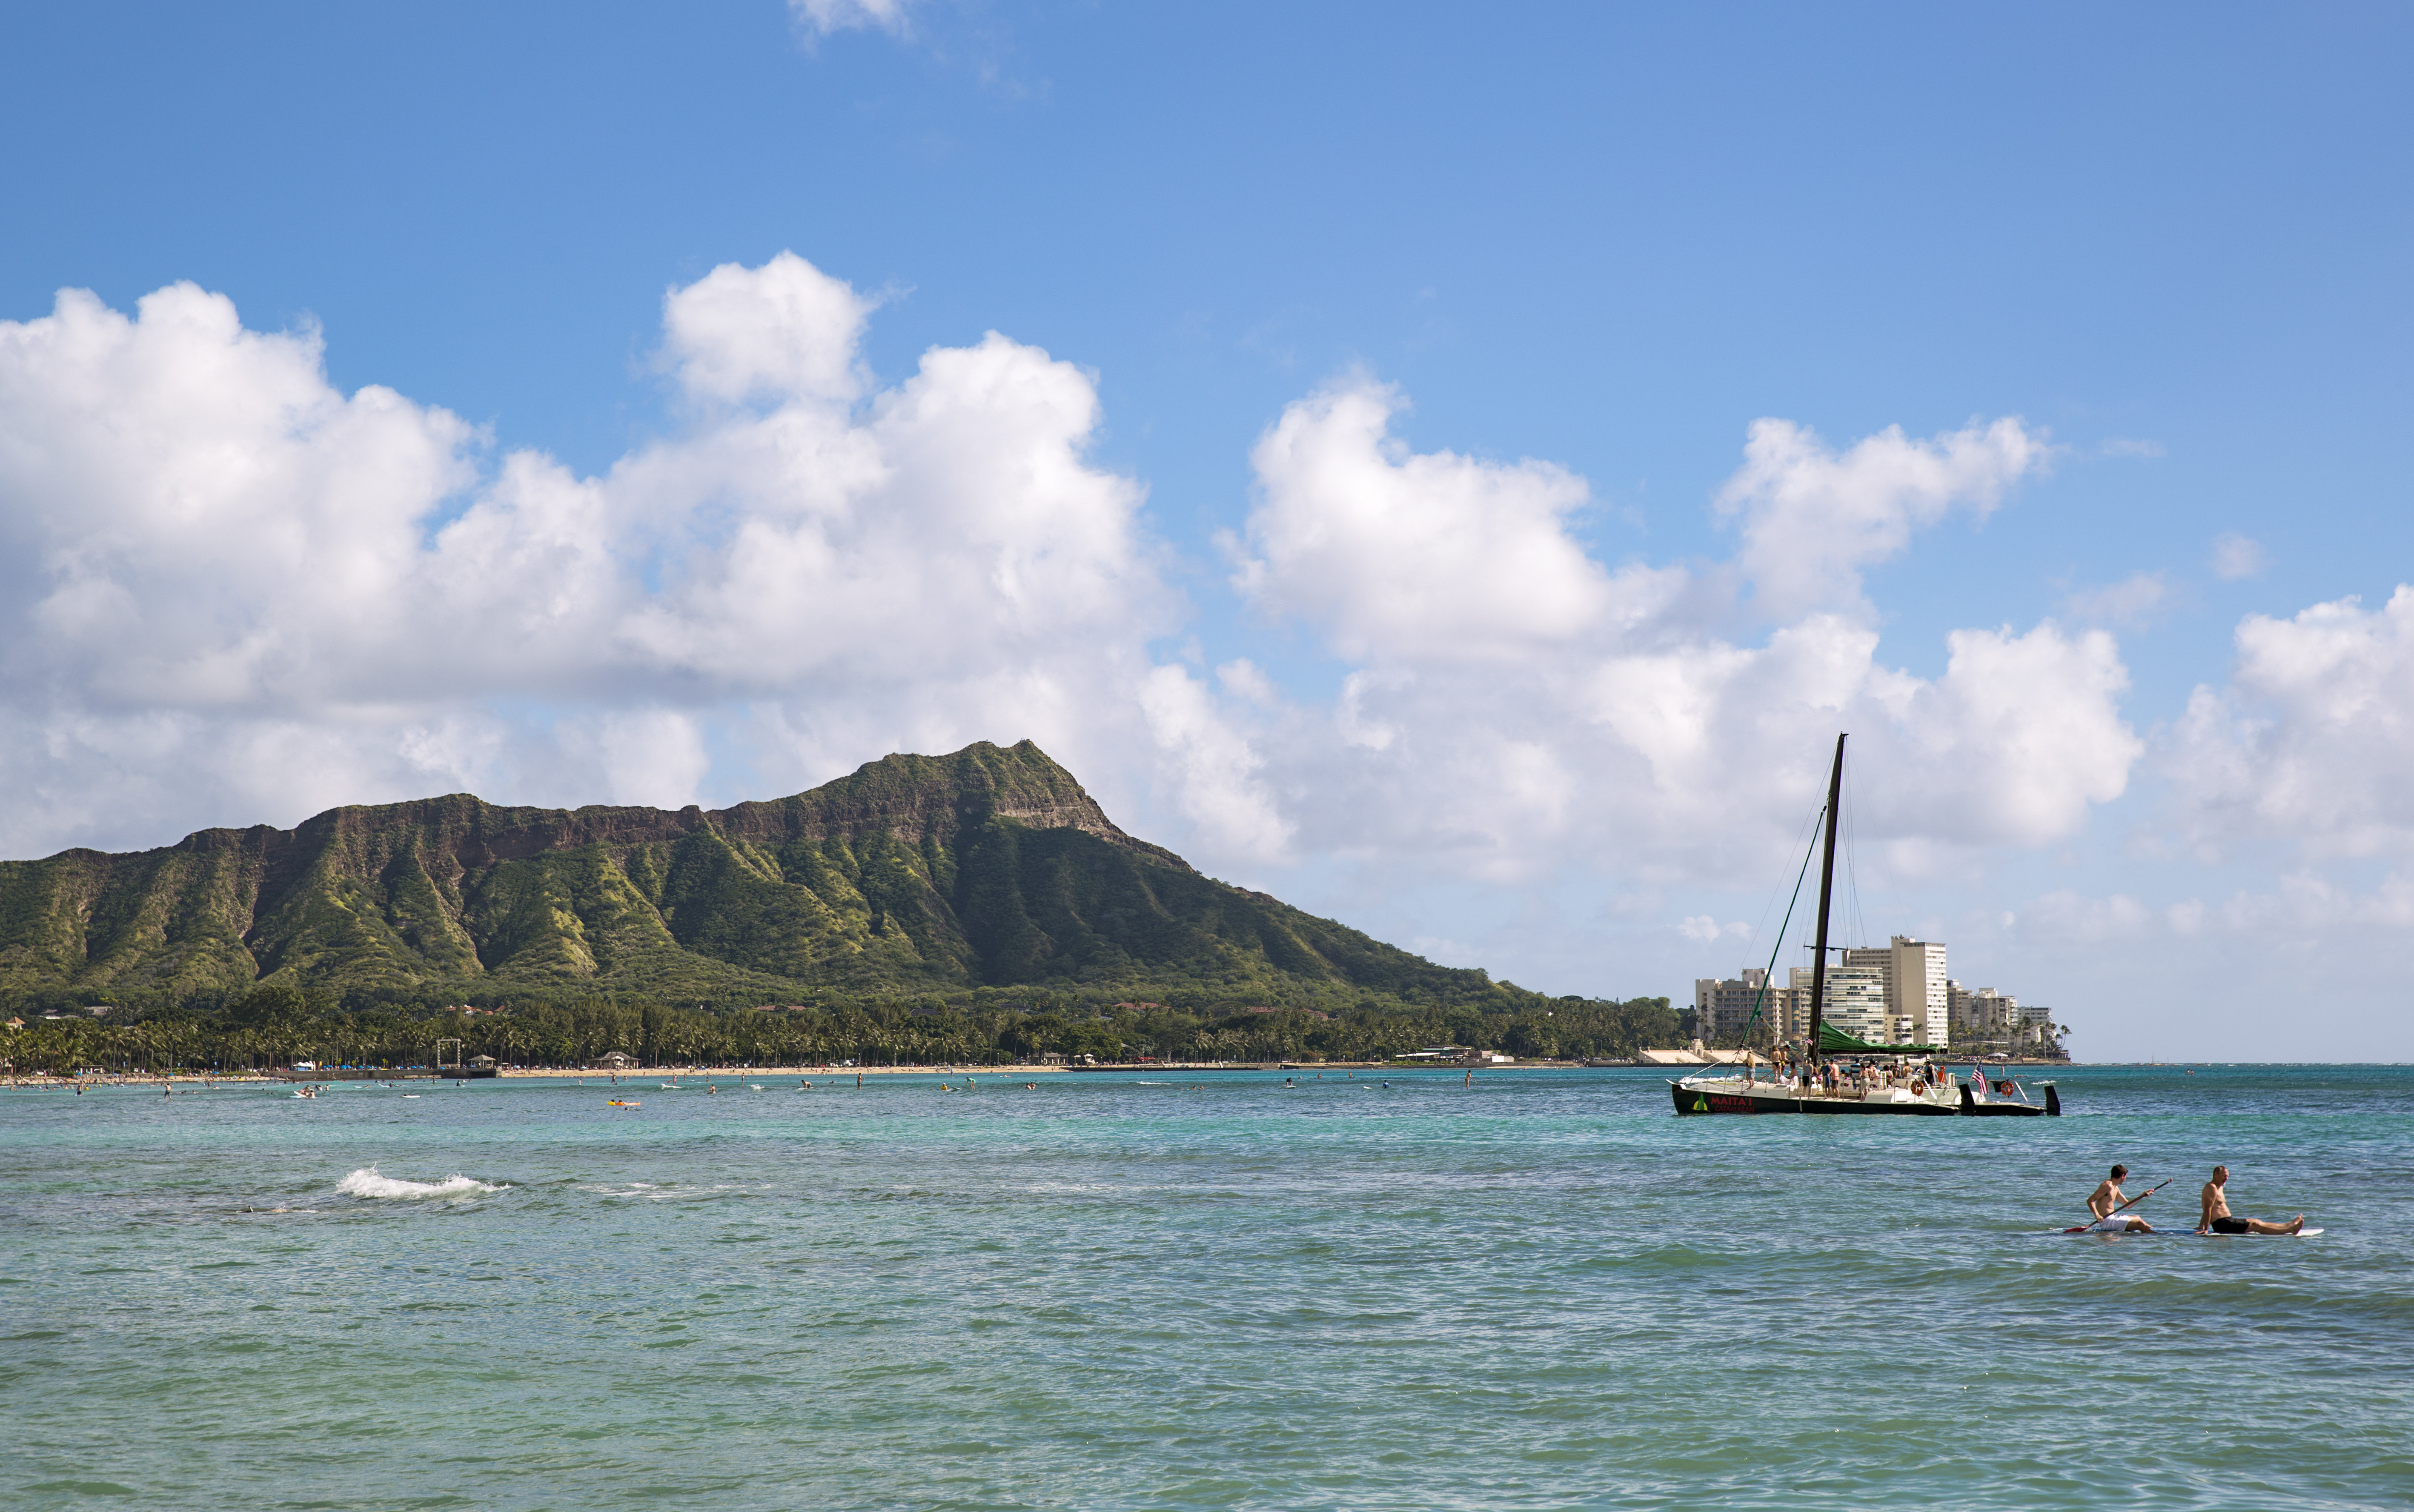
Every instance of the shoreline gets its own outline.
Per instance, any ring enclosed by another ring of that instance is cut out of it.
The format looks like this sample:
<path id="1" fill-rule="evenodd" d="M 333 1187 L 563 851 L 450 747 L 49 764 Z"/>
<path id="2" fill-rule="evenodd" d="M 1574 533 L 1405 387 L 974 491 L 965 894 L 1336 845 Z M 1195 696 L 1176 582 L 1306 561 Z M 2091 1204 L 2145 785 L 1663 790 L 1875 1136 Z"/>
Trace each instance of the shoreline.
<path id="1" fill-rule="evenodd" d="M 1699 1071 L 1706 1065 L 1604 1060 L 1538 1060 L 1470 1064 L 1453 1061 L 1265 1061 L 1110 1063 L 1084 1066 L 1031 1063 L 884 1065 L 880 1066 L 640 1067 L 616 1071 L 606 1069 L 501 1067 L 487 1075 L 463 1078 L 425 1070 L 307 1072 L 268 1069 L 231 1073 L 189 1071 L 112 1074 L 82 1077 L 35 1073 L 12 1073 L 0 1079 L 0 1090 L 70 1090 L 76 1087 L 160 1087 L 268 1086 L 351 1081 L 589 1080 L 627 1084 L 640 1080 L 738 1080 L 779 1077 L 836 1080 L 849 1076 L 957 1075 L 1012 1077 L 1115 1074 L 1242 1072 L 1304 1074 L 1366 1071 L 1401 1075 L 1418 1072 L 1483 1073 L 1602 1070 Z M 2168 1060 L 2112 1062 L 2018 1059 L 1987 1064 L 2023 1070 L 2217 1067 L 2394 1065 L 2400 1062 Z"/>

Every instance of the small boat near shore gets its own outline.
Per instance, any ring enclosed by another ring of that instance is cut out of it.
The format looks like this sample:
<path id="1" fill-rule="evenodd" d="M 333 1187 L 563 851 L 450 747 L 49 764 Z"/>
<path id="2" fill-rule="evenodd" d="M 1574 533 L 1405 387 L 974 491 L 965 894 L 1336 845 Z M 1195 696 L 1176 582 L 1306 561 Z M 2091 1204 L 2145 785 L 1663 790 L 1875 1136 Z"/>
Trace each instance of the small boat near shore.
<path id="1" fill-rule="evenodd" d="M 2054 1082 L 2041 1082 L 2042 1103 L 2033 1101 L 2015 1080 L 1993 1081 L 1982 1065 L 1973 1063 L 1968 1079 L 1958 1079 L 1945 1063 L 1945 1046 L 1870 1044 L 1824 1022 L 1837 831 L 1846 734 L 1839 734 L 1822 824 L 1824 832 L 1808 1039 L 1799 1055 L 1788 1056 L 1762 1080 L 1759 1062 L 1748 1052 L 1741 1075 L 1727 1067 L 1670 1081 L 1676 1115 L 1763 1114 L 2023 1118 L 2060 1116 L 2060 1099 Z"/>

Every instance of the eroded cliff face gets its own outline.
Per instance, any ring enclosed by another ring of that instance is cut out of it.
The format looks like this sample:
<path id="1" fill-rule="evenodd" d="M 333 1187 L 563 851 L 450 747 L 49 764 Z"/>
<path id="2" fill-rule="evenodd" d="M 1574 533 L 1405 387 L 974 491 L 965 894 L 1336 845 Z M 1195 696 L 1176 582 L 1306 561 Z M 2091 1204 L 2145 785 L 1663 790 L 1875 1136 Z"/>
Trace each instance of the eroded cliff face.
<path id="1" fill-rule="evenodd" d="M 128 855 L 73 850 L 40 861 L 0 863 L 0 989 L 71 986 L 99 994 L 240 986 L 270 974 L 337 986 L 411 986 L 487 979 L 620 987 L 664 996 L 777 995 L 814 985 L 905 987 L 1036 980 L 1083 971 L 1274 970 L 1329 979 L 1398 982 L 1441 970 L 1334 924 L 1200 877 L 1176 855 L 1123 833 L 1063 767 L 1028 742 L 1008 749 L 982 743 L 944 757 L 892 755 L 807 793 L 714 811 L 593 807 L 569 810 L 494 807 L 468 794 L 329 810 L 295 827 L 203 830 L 169 848 Z"/>
<path id="2" fill-rule="evenodd" d="M 272 893 L 331 857 L 353 873 L 377 872 L 408 852 L 454 878 L 547 853 L 597 845 L 619 860 L 640 848 L 672 843 L 707 829 L 746 845 L 775 848 L 797 841 L 862 843 L 882 834 L 907 846 L 951 840 L 965 825 L 994 814 L 1036 828 L 1073 828 L 1176 866 L 1187 865 L 1171 853 L 1121 832 L 1072 776 L 1028 740 L 1012 749 L 981 742 L 947 756 L 890 755 L 806 794 L 713 810 L 592 806 L 573 810 L 498 807 L 464 793 L 393 805 L 345 807 L 319 814 L 289 832 L 266 828 L 202 831 L 171 848 L 179 851 L 231 847 L 259 855 L 265 885 Z"/>

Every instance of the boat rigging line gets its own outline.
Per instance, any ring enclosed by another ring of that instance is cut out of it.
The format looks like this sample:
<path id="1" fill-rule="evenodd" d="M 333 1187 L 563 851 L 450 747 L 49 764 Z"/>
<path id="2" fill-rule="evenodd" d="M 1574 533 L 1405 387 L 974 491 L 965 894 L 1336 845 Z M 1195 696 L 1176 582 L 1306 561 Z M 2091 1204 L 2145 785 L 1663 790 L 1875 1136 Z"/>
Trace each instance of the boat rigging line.
<path id="1" fill-rule="evenodd" d="M 1812 846 L 1806 849 L 1802 866 L 1771 951 L 1769 965 L 1755 999 L 1753 1010 L 1740 1031 L 1747 1044 L 1752 1029 L 1761 1019 L 1779 956 L 1782 950 L 1792 913 L 1797 902 L 1816 843 L 1815 831 Z"/>

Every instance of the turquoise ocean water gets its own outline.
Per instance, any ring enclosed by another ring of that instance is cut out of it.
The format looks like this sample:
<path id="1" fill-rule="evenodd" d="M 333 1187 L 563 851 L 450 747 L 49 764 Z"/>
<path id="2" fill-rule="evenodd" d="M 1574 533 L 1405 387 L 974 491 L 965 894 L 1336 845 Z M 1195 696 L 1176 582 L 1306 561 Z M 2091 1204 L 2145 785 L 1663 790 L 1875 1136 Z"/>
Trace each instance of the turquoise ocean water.
<path id="1" fill-rule="evenodd" d="M 0 1505 L 219 1508 L 2001 1506 L 2403 1507 L 2414 1504 L 2414 1072 L 2401 1068 L 2069 1069 L 2061 1120 L 1676 1119 L 1658 1075 L 1621 1071 L 1379 1075 L 1080 1075 L 943 1093 L 932 1076 L 799 1092 L 793 1078 L 713 1077 L 722 1091 L 533 1082 L 338 1087 L 313 1103 L 261 1089 L 0 1093 Z M 2053 1237 L 2112 1160 L 2171 1186 L 2142 1211 L 2182 1221 L 2212 1164 L 2230 1164 L 2237 1210 L 2322 1224 L 2308 1239 Z"/>

